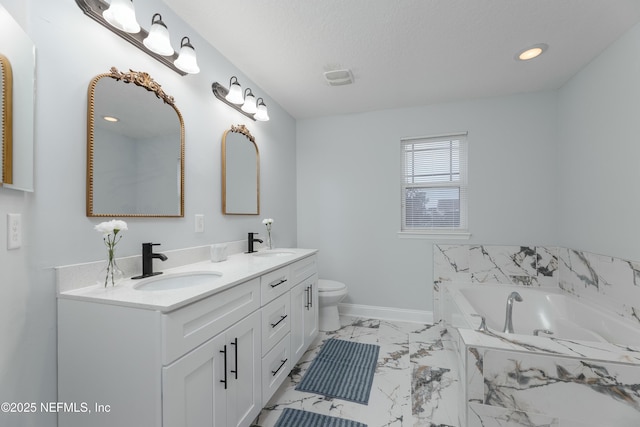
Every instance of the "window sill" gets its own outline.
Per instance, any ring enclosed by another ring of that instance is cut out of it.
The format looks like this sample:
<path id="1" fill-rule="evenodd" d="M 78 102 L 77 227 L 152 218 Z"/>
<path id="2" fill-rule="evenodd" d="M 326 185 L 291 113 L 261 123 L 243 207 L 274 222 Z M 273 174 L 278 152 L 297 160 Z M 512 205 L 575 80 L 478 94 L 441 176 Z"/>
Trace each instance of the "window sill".
<path id="1" fill-rule="evenodd" d="M 468 240 L 472 234 L 468 232 L 456 231 L 444 231 L 440 232 L 436 231 L 400 231 L 397 233 L 399 238 L 408 239 L 443 239 Z"/>

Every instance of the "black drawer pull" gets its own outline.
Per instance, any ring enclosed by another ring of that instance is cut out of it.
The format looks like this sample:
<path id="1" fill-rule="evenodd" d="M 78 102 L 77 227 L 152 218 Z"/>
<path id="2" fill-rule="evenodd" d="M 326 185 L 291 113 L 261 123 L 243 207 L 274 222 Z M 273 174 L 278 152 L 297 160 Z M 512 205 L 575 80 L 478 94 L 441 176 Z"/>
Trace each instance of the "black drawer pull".
<path id="1" fill-rule="evenodd" d="M 237 336 L 234 340 L 234 342 L 229 343 L 234 346 L 235 350 L 235 370 L 230 370 L 230 372 L 235 374 L 235 378 L 237 381 L 238 377 L 238 341 Z"/>
<path id="2" fill-rule="evenodd" d="M 273 288 L 274 288 L 288 281 L 286 280 L 288 279 L 282 279 L 276 283 L 272 283 L 269 285 Z"/>
<path id="3" fill-rule="evenodd" d="M 227 347 L 228 346 L 224 345 L 224 349 L 219 352 L 224 354 L 224 379 L 221 379 L 220 382 L 223 383 L 224 383 L 224 388 L 226 391 L 227 387 Z"/>
<path id="4" fill-rule="evenodd" d="M 310 290 L 308 285 L 305 289 L 305 295 L 306 300 L 305 303 L 305 307 L 308 311 L 310 308 L 310 302 L 309 304 L 310 298 Z"/>
<path id="5" fill-rule="evenodd" d="M 282 315 L 280 319 L 276 323 L 272 323 L 271 326 L 273 328 L 274 328 L 284 320 L 287 318 L 287 315 Z"/>
<path id="6" fill-rule="evenodd" d="M 282 368 L 286 363 L 289 360 L 287 359 L 280 361 L 282 362 L 280 366 L 274 371 L 272 371 L 272 376 L 275 376 Z"/>

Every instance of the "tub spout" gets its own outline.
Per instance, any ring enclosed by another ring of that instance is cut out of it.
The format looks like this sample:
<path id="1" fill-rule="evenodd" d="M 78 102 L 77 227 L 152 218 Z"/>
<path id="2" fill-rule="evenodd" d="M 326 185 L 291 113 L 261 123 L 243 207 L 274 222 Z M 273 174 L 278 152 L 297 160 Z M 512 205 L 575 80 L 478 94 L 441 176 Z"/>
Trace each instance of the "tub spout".
<path id="1" fill-rule="evenodd" d="M 513 306 L 514 301 L 520 302 L 524 300 L 518 292 L 512 292 L 507 299 L 506 308 L 506 314 L 505 323 L 503 331 L 505 333 L 514 333 L 512 318 L 512 314 Z"/>

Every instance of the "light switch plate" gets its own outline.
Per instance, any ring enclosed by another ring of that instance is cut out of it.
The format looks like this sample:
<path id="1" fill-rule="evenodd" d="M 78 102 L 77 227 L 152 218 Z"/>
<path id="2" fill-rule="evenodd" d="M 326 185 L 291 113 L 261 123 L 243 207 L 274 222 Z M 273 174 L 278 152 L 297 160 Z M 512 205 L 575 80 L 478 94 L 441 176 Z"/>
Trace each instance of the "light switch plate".
<path id="1" fill-rule="evenodd" d="M 195 217 L 195 232 L 204 232 L 204 215 L 202 214 L 196 214 Z"/>
<path id="2" fill-rule="evenodd" d="M 17 249 L 21 247 L 22 243 L 22 233 L 21 218 L 21 214 L 9 213 L 7 215 L 7 249 Z"/>

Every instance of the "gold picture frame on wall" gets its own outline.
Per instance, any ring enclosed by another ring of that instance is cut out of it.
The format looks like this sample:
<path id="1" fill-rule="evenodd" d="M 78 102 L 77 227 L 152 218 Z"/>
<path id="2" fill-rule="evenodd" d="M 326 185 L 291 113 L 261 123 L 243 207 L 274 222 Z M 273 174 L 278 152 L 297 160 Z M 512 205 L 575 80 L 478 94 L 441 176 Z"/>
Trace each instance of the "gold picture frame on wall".
<path id="1" fill-rule="evenodd" d="M 13 113 L 12 111 L 13 97 L 12 93 L 13 89 L 13 81 L 11 65 L 7 57 L 0 53 L 0 84 L 1 102 L 0 106 L 1 142 L 1 157 L 2 171 L 0 184 L 13 184 Z"/>

